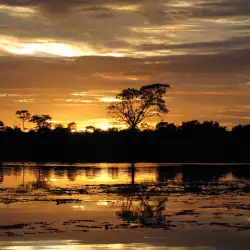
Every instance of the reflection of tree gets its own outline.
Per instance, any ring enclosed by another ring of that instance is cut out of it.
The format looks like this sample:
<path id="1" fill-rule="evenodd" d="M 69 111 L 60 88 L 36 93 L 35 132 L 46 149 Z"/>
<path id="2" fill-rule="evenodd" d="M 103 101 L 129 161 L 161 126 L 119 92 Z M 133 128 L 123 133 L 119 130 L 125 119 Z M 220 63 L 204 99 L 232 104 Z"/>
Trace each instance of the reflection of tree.
<path id="1" fill-rule="evenodd" d="M 66 174 L 66 169 L 62 168 L 56 168 L 54 173 L 57 178 L 63 178 Z"/>
<path id="2" fill-rule="evenodd" d="M 69 181 L 75 181 L 76 180 L 77 172 L 76 168 L 74 167 L 70 167 L 72 168 L 67 168 L 67 176 Z"/>
<path id="3" fill-rule="evenodd" d="M 16 177 L 20 176 L 22 173 L 22 167 L 18 166 L 16 166 L 11 170 L 13 171 L 13 175 Z"/>
<path id="4" fill-rule="evenodd" d="M 152 199 L 149 195 L 144 193 L 145 190 L 143 186 L 137 185 L 135 183 L 135 178 L 136 168 L 134 162 L 129 169 L 131 176 L 131 185 L 126 186 L 125 188 L 121 190 L 123 194 L 122 199 L 123 200 L 121 210 L 120 212 L 117 212 L 117 216 L 123 220 L 129 223 L 137 223 L 141 226 L 146 227 L 166 227 L 167 223 L 165 222 L 165 218 L 162 214 L 165 209 L 166 203 L 168 199 L 165 197 L 161 197 Z"/>
<path id="5" fill-rule="evenodd" d="M 199 166 L 192 165 L 188 166 L 184 166 L 183 169 L 183 180 L 187 182 L 197 183 L 198 182 L 218 182 L 221 177 L 228 173 L 227 169 L 222 167 L 214 166 Z"/>
<path id="6" fill-rule="evenodd" d="M 0 166 L 0 183 L 2 183 L 4 179 L 4 173 L 3 168 L 4 167 Z"/>
<path id="7" fill-rule="evenodd" d="M 233 176 L 234 176 L 240 179 L 250 179 L 250 171 L 249 167 L 243 166 L 236 166 L 232 167 L 232 171 L 231 169 Z"/>
<path id="8" fill-rule="evenodd" d="M 51 178 L 52 168 L 51 167 L 47 167 L 44 169 L 43 167 L 41 170 L 42 172 L 41 173 L 45 179 L 50 179 Z"/>
<path id="9" fill-rule="evenodd" d="M 33 169 L 34 170 L 34 174 L 36 178 L 36 180 L 35 181 L 25 182 L 25 173 L 26 173 L 24 164 L 23 163 L 22 170 L 22 184 L 19 185 L 19 187 L 21 187 L 23 191 L 28 191 L 32 189 L 49 189 L 50 186 L 49 181 L 48 174 L 49 176 L 49 171 L 46 171 L 40 167 Z"/>
<path id="10" fill-rule="evenodd" d="M 24 187 L 25 185 L 25 171 L 24 162 L 22 165 L 22 184 L 19 186 Z"/>
<path id="11" fill-rule="evenodd" d="M 135 165 L 134 163 L 131 163 L 131 168 L 130 166 L 128 170 L 131 176 L 131 184 L 134 185 L 135 183 L 135 174 L 136 170 Z"/>
<path id="12" fill-rule="evenodd" d="M 48 179 L 43 175 L 40 167 L 38 167 L 36 175 L 36 181 L 30 183 L 33 189 L 48 189 L 50 186 Z"/>
<path id="13" fill-rule="evenodd" d="M 119 169 L 116 167 L 111 167 L 109 168 L 108 169 L 108 175 L 112 177 L 112 179 L 117 179 L 119 174 Z"/>
<path id="14" fill-rule="evenodd" d="M 123 197 L 123 201 L 121 211 L 117 212 L 117 216 L 123 220 L 129 223 L 137 223 L 143 227 L 166 227 L 167 223 L 164 216 L 162 214 L 165 209 L 166 203 L 168 199 L 164 197 L 155 198 L 151 200 L 150 196 L 138 193 L 132 196 Z"/>
<path id="15" fill-rule="evenodd" d="M 94 168 L 88 167 L 90 168 L 86 168 L 85 171 L 86 171 L 85 174 L 87 178 L 92 179 L 98 176 L 98 174 L 99 176 L 101 172 L 101 168 Z"/>
<path id="16" fill-rule="evenodd" d="M 168 166 L 169 167 L 164 166 L 160 166 L 158 167 L 157 168 L 157 178 L 158 182 L 166 182 L 170 180 L 174 180 L 176 177 L 181 171 L 179 167 L 175 166 L 174 167 Z"/>

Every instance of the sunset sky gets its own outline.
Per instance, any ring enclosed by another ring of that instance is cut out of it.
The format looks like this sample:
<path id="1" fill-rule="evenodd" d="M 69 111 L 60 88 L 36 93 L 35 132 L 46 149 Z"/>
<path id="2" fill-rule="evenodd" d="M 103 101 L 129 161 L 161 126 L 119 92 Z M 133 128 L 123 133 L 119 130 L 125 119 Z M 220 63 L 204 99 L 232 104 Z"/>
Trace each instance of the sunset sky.
<path id="1" fill-rule="evenodd" d="M 240 123 L 245 124 L 250 123 L 250 0 L 244 0 L 46 0 L 0 0 L 0 118 L 5 124 L 12 126 L 20 123 L 15 116 L 16 110 L 25 109 L 38 114 L 50 114 L 53 118 L 53 122 L 66 124 L 75 121 L 81 127 L 92 125 L 104 128 L 113 124 L 107 118 L 106 108 L 120 90 L 131 87 L 138 88 L 143 85 L 159 82 L 169 84 L 171 87 L 166 98 L 170 112 L 165 121 L 179 123 L 184 120 L 216 120 L 229 127 Z"/>

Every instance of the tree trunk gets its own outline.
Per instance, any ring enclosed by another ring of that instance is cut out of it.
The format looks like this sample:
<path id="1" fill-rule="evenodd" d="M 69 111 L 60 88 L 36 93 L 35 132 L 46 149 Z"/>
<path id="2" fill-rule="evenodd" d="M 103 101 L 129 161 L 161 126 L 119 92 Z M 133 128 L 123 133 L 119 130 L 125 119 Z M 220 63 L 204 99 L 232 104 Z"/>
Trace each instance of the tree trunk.
<path id="1" fill-rule="evenodd" d="M 134 163 L 131 163 L 131 184 L 134 185 L 135 183 L 135 167 Z"/>

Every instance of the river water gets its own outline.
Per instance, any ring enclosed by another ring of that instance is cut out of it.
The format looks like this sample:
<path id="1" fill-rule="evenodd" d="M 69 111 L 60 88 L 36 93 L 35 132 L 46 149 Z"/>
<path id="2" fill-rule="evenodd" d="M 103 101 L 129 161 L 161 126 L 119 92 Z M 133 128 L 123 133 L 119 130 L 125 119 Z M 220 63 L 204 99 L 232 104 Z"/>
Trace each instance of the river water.
<path id="1" fill-rule="evenodd" d="M 128 163 L 112 164 L 105 163 L 87 164 L 27 163 L 3 163 L 0 167 L 0 249 L 78 249 L 190 249 L 249 249 L 250 227 L 250 165 L 246 164 L 174 164 L 140 163 L 132 164 Z"/>

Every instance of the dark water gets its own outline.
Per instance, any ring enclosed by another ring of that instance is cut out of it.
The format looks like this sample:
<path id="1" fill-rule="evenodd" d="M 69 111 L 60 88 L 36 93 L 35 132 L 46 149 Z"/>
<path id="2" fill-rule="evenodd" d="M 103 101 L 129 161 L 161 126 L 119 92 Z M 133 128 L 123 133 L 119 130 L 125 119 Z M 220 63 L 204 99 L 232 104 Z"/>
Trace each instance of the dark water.
<path id="1" fill-rule="evenodd" d="M 128 163 L 116 164 L 78 164 L 72 165 L 23 163 L 5 163 L 0 168 L 0 249 L 18 249 L 22 250 L 31 249 L 64 249 L 67 245 L 67 249 L 214 249 L 249 249 L 250 223 L 250 164 L 158 164 L 140 163 L 132 165 Z"/>

